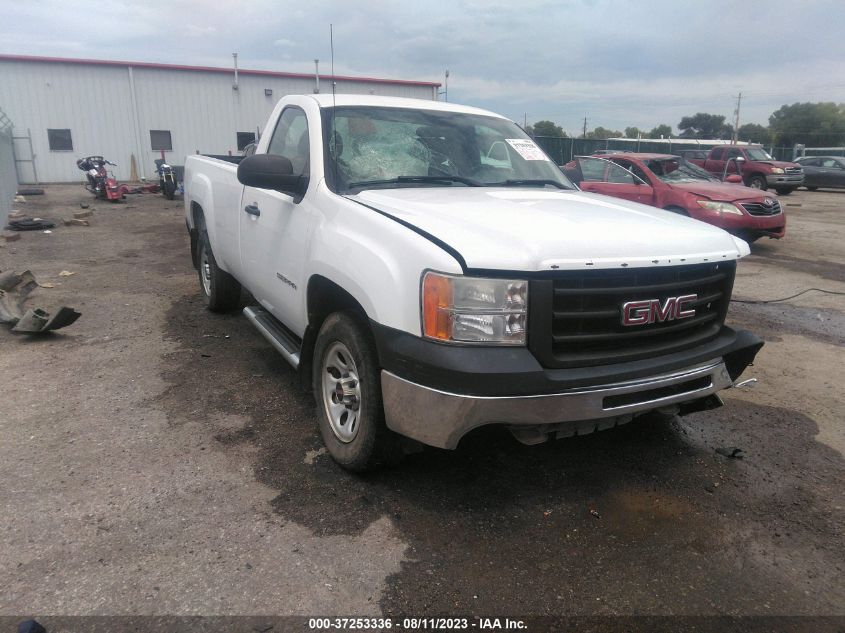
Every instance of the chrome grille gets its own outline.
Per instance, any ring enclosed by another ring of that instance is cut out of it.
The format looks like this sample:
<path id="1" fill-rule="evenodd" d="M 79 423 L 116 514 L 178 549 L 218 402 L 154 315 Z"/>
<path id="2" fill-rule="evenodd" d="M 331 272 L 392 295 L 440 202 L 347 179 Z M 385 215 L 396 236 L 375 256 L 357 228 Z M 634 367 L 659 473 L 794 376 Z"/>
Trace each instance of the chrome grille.
<path id="1" fill-rule="evenodd" d="M 780 214 L 782 211 L 779 201 L 775 200 L 773 206 L 767 206 L 761 203 L 740 203 L 743 208 L 751 215 L 756 216 L 771 216 Z"/>

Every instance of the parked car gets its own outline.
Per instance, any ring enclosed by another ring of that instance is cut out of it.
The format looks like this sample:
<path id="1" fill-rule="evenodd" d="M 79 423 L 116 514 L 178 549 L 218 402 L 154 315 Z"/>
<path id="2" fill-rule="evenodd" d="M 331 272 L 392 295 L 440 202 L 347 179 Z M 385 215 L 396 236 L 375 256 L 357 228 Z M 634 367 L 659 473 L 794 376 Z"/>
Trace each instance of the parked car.
<path id="1" fill-rule="evenodd" d="M 804 175 L 801 166 L 794 162 L 776 161 L 761 146 L 725 145 L 712 148 L 704 159 L 688 159 L 693 163 L 703 168 L 716 177 L 722 179 L 729 174 L 741 174 L 743 183 L 752 188 L 764 190 L 774 188 L 779 195 L 787 195 L 803 183 Z"/>
<path id="2" fill-rule="evenodd" d="M 845 188 L 845 158 L 833 156 L 807 156 L 795 159 L 804 171 L 804 184 L 808 190 L 813 191 L 821 187 L 830 188 Z"/>
<path id="3" fill-rule="evenodd" d="M 443 102 L 360 95 L 288 95 L 278 102 L 253 156 L 216 158 L 196 155 L 187 158 L 185 180 L 186 220 L 202 293 L 209 309 L 223 312 L 239 307 L 242 287 L 258 302 L 243 310 L 248 319 L 294 368 L 316 396 L 318 426 L 331 456 L 346 469 L 361 470 L 396 459 L 410 446 L 424 444 L 453 449 L 467 432 L 490 423 L 505 424 L 521 442 L 530 443 L 611 428 L 653 409 L 683 414 L 720 405 L 716 392 L 731 387 L 762 346 L 760 338 L 725 325 L 737 260 L 750 252 L 747 244 L 718 228 L 643 205 L 578 191 L 526 133 L 510 120 L 490 112 Z"/>
<path id="4" fill-rule="evenodd" d="M 638 202 L 692 217 L 724 229 L 750 242 L 762 237 L 781 238 L 785 235 L 786 218 L 784 210 L 775 196 L 737 184 L 721 182 L 700 168 L 678 156 L 659 154 L 642 153 L 608 157 L 580 157 L 565 166 L 565 173 L 584 190 Z"/>

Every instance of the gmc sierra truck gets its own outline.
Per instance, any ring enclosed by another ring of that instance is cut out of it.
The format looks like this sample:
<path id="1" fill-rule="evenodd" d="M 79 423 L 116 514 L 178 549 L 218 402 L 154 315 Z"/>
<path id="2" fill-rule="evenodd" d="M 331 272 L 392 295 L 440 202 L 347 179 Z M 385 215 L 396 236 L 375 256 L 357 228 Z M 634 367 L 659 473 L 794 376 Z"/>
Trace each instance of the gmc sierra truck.
<path id="1" fill-rule="evenodd" d="M 804 176 L 801 166 L 796 163 L 775 160 L 760 146 L 726 145 L 712 148 L 704 159 L 689 158 L 690 162 L 696 164 L 720 179 L 724 179 L 733 175 L 740 174 L 743 182 L 746 186 L 762 190 L 773 188 L 779 195 L 787 195 L 803 184 Z"/>
<path id="2" fill-rule="evenodd" d="M 747 243 L 713 226 L 642 204 L 579 191 L 518 125 L 492 112 L 440 102 L 353 95 L 286 96 L 276 106 L 253 156 L 245 157 L 189 156 L 185 169 L 185 209 L 194 262 L 208 309 L 228 312 L 242 305 L 242 288 L 255 300 L 242 310 L 246 317 L 294 368 L 316 397 L 320 432 L 332 457 L 347 470 L 363 470 L 395 460 L 422 444 L 451 449 L 470 431 L 485 424 L 505 424 L 519 440 L 529 444 L 613 427 L 651 410 L 683 414 L 721 405 L 717 392 L 732 387 L 763 344 L 758 337 L 725 325 L 737 260 L 750 252 Z"/>

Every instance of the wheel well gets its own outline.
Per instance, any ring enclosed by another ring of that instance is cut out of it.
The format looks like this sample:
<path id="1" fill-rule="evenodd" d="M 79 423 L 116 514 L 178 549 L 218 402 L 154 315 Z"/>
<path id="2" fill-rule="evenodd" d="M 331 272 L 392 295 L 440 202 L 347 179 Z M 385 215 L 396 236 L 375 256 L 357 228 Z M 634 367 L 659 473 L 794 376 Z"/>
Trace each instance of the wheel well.
<path id="1" fill-rule="evenodd" d="M 190 207 L 191 211 L 191 217 L 193 228 L 189 227 L 190 244 L 192 261 L 194 268 L 199 270 L 199 233 L 205 226 L 204 212 L 201 206 L 196 202 L 192 202 Z"/>
<path id="2" fill-rule="evenodd" d="M 665 210 L 689 217 L 689 212 L 682 207 L 675 205 L 671 205 L 664 207 L 664 211 Z"/>
<path id="3" fill-rule="evenodd" d="M 314 275 L 309 281 L 307 289 L 307 303 L 308 325 L 304 334 L 300 354 L 300 377 L 301 385 L 307 390 L 311 390 L 311 374 L 313 363 L 313 354 L 317 336 L 324 320 L 332 313 L 340 311 L 350 312 L 357 316 L 369 331 L 369 320 L 365 310 L 353 296 L 337 284 L 327 278 L 320 275 Z"/>
<path id="4" fill-rule="evenodd" d="M 751 179 L 758 176 L 762 178 L 763 178 L 764 182 L 766 179 L 766 175 L 761 172 L 752 172 L 752 173 L 748 175 L 747 180 L 750 182 Z"/>

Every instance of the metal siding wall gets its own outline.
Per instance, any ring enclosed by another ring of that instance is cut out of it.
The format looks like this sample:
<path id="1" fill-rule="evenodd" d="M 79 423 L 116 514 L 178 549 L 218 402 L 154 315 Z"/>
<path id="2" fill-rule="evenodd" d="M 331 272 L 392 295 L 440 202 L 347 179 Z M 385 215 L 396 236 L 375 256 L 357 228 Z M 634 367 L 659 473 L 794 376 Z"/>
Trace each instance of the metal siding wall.
<path id="1" fill-rule="evenodd" d="M 14 122 L 18 132 L 31 131 L 39 178 L 43 182 L 84 181 L 84 175 L 76 167 L 76 159 L 90 154 L 100 154 L 120 165 L 114 171 L 119 178 L 127 178 L 129 174 L 129 156 L 132 152 L 131 105 L 125 68 L 100 67 L 61 63 L 42 63 L 1 61 L 0 69 L 0 105 Z M 50 151 L 47 138 L 47 128 L 70 128 L 74 147 L 72 151 Z M 27 174 L 21 173 L 21 180 L 29 179 Z"/>
<path id="2" fill-rule="evenodd" d="M 313 78 L 288 78 L 259 75 L 239 74 L 239 90 L 232 90 L 233 74 L 210 72 L 133 67 L 140 139 L 137 139 L 133 117 L 128 68 L 47 62 L 20 62 L 0 60 L 0 104 L 20 130 L 31 129 L 39 177 L 42 182 L 82 181 L 84 176 L 75 166 L 76 158 L 98 153 L 119 164 L 113 171 L 120 181 L 130 177 L 130 156 L 136 155 L 139 176 L 153 177 L 154 160 L 161 152 L 151 150 L 150 130 L 170 130 L 173 150 L 166 153 L 167 160 L 178 165 L 184 164 L 186 156 L 198 150 L 202 153 L 237 153 L 236 132 L 262 130 L 276 102 L 285 95 L 314 92 Z M 432 99 L 436 96 L 433 87 L 379 82 L 355 82 L 338 80 L 336 88 L 338 94 L 367 94 Z M 50 151 L 47 140 L 47 128 L 71 128 L 74 148 L 71 152 Z M 331 92 L 330 78 L 321 75 L 320 92 Z M 265 87 L 274 91 L 271 97 L 264 96 Z"/>
<path id="3" fill-rule="evenodd" d="M 17 178 L 15 166 L 15 161 L 11 128 L 0 128 L 0 229 L 5 226 L 17 190 Z"/>

